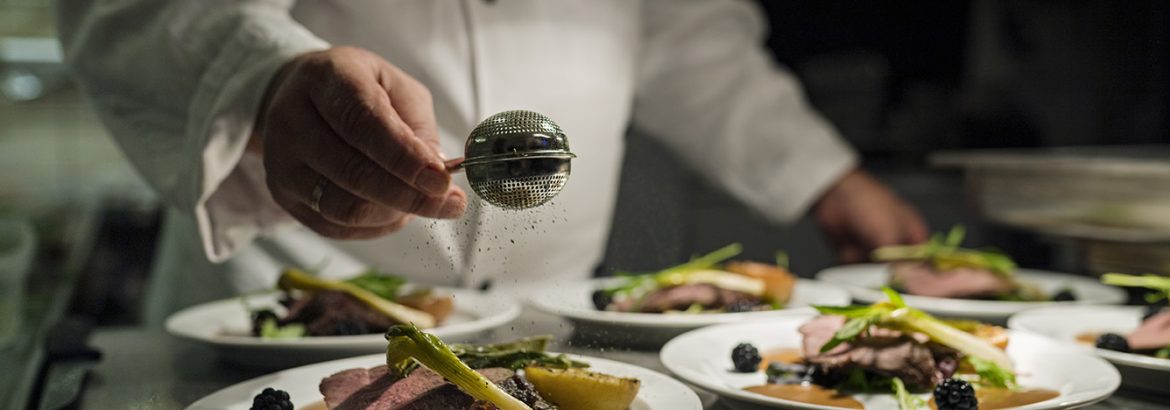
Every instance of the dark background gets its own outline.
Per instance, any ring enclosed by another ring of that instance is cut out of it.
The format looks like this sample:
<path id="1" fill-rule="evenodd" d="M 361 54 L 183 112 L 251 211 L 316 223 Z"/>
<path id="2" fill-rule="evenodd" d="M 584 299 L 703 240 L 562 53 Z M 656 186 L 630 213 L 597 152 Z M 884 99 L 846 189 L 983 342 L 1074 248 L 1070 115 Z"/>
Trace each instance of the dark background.
<path id="1" fill-rule="evenodd" d="M 822 0 L 818 1 L 759 1 L 772 26 L 767 42 L 776 59 L 800 77 L 810 100 L 863 155 L 863 165 L 920 208 L 935 232 L 959 223 L 967 225 L 971 245 L 1009 248 L 1024 267 L 1082 271 L 1077 257 L 1046 238 L 983 223 L 966 200 L 959 171 L 929 167 L 926 160 L 930 152 L 960 149 L 1170 143 L 1167 53 L 1170 49 L 1170 3 L 1158 1 L 935 1 L 931 2 Z M 631 134 L 619 204 L 607 261 L 600 271 L 656 269 L 736 241 L 745 243 L 745 257 L 769 261 L 776 250 L 787 249 L 796 273 L 807 277 L 836 262 L 814 222 L 806 218 L 791 227 L 776 226 L 711 186 L 673 159 L 662 158 L 657 144 L 634 130 Z"/>

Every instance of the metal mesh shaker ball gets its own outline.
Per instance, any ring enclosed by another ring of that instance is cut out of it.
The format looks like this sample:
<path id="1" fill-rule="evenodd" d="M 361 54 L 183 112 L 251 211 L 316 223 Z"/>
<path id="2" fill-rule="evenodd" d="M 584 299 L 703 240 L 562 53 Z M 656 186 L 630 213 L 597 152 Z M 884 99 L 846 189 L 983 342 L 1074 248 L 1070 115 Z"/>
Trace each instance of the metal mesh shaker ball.
<path id="1" fill-rule="evenodd" d="M 527 209 L 542 205 L 557 195 L 567 182 L 571 170 L 570 161 L 577 156 L 570 152 L 567 138 L 561 128 L 548 117 L 536 112 L 524 110 L 512 110 L 495 114 L 484 120 L 472 130 L 465 144 L 465 158 L 448 161 L 448 169 L 454 171 L 461 169 L 466 171 L 470 185 L 477 195 L 489 203 L 505 209 Z"/>

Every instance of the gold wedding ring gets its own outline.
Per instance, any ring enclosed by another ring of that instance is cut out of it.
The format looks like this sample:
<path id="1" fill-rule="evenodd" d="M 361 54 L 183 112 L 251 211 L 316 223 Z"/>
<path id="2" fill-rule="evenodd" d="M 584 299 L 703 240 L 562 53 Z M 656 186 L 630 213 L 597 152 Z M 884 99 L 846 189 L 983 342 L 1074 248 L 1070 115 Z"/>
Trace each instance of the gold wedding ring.
<path id="1" fill-rule="evenodd" d="M 309 206 L 315 213 L 320 213 L 320 201 L 323 195 L 324 188 L 328 184 L 329 180 L 325 177 L 321 176 L 314 188 L 311 194 Z"/>

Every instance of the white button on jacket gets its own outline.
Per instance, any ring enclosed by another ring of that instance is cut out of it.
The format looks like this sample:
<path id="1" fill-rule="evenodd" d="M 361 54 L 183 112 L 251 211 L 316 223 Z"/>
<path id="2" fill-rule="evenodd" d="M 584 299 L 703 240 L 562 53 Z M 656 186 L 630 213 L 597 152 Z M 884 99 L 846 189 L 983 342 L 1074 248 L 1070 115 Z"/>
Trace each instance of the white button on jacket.
<path id="1" fill-rule="evenodd" d="M 772 219 L 782 222 L 798 218 L 824 189 L 856 164 L 855 154 L 807 104 L 794 77 L 773 64 L 762 46 L 764 23 L 750 2 L 731 0 L 339 0 L 326 1 L 254 0 L 115 1 L 59 0 L 59 27 L 67 58 L 104 121 L 128 157 L 170 207 L 152 288 L 152 322 L 174 308 L 239 292 L 271 287 L 282 264 L 321 268 L 326 276 L 352 275 L 365 264 L 435 285 L 474 286 L 490 278 L 497 287 L 514 291 L 534 282 L 586 277 L 602 255 L 615 202 L 625 131 L 631 124 L 655 136 L 690 165 Z M 444 155 L 460 157 L 465 137 L 482 118 L 508 109 L 528 109 L 547 114 L 563 127 L 577 156 L 567 187 L 551 204 L 528 212 L 501 211 L 473 200 L 467 215 L 456 221 L 413 220 L 403 231 L 375 240 L 342 242 L 323 239 L 297 224 L 270 199 L 259 159 L 243 153 L 266 84 L 279 66 L 297 54 L 334 45 L 355 45 L 379 54 L 426 85 L 433 93 Z"/>

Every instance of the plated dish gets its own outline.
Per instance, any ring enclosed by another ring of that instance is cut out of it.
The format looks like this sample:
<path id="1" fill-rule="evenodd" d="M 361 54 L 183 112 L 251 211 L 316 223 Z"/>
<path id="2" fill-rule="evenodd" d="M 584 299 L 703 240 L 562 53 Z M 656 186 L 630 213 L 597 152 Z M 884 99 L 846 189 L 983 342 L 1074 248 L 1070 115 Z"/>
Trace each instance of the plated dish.
<path id="1" fill-rule="evenodd" d="M 257 401 L 289 403 L 288 408 L 321 410 L 330 409 L 493 409 L 516 410 L 532 409 L 659 410 L 700 410 L 701 403 L 693 391 L 667 376 L 635 366 L 584 356 L 544 353 L 546 338 L 528 338 L 509 343 L 485 346 L 445 345 L 436 338 L 406 325 L 389 331 L 387 353 L 340 360 L 283 371 L 244 382 L 209 395 L 190 406 L 188 410 L 205 409 L 248 410 Z"/>
<path id="2" fill-rule="evenodd" d="M 1016 277 L 1017 265 L 1008 255 L 993 249 L 978 250 L 960 247 L 966 232 L 962 226 L 955 226 L 946 235 L 936 234 L 924 244 L 880 247 L 873 252 L 872 259 L 879 262 L 888 262 L 888 286 L 903 294 L 941 298 L 1005 301 L 1040 302 L 1057 301 L 1074 301 L 1078 299 L 1078 293 L 1070 287 L 1048 290 Z"/>
<path id="3" fill-rule="evenodd" d="M 1049 306 L 1094 305 L 1113 305 L 1125 303 L 1126 295 L 1121 289 L 1101 284 L 1092 278 L 1040 270 L 1018 269 L 1015 275 L 1018 279 L 1040 289 L 1053 292 L 1063 289 L 1070 289 L 1077 294 L 1077 300 L 1069 301 L 1036 302 L 979 300 L 943 298 L 909 295 L 902 295 L 907 303 L 929 313 L 943 317 L 979 320 L 1000 324 L 1005 323 L 1011 315 L 1028 309 Z M 880 289 L 887 283 L 888 269 L 887 264 L 858 264 L 833 267 L 820 272 L 815 276 L 819 280 L 844 287 L 857 303 L 873 303 L 885 298 Z"/>
<path id="4" fill-rule="evenodd" d="M 283 310 L 263 306 L 249 309 L 252 322 L 251 336 L 268 339 L 375 334 L 381 335 L 394 325 L 409 323 L 427 329 L 441 325 L 454 309 L 454 297 L 431 288 L 412 286 L 403 278 L 371 270 L 343 281 L 322 279 L 295 268 L 287 268 L 279 277 L 277 287 L 282 293 L 280 300 Z M 247 304 L 246 296 L 242 301 Z"/>
<path id="5" fill-rule="evenodd" d="M 783 318 L 770 321 L 716 326 L 690 332 L 667 343 L 660 355 L 666 367 L 683 380 L 727 398 L 768 407 L 820 409 L 847 408 L 926 408 L 931 404 L 941 409 L 964 408 L 975 402 L 980 409 L 1022 406 L 1032 409 L 1077 407 L 1107 398 L 1121 382 L 1116 370 L 1106 362 L 1074 347 L 1063 345 L 1032 334 L 1009 331 L 984 323 L 942 321 L 911 307 L 890 290 L 890 300 L 869 306 L 819 307 L 822 314 Z"/>
<path id="6" fill-rule="evenodd" d="M 1170 394 L 1170 386 L 1164 382 L 1170 375 L 1170 313 L 1165 302 L 1159 301 L 1149 307 L 1124 306 L 1110 307 L 1054 307 L 1026 311 L 1012 317 L 1009 321 L 1010 328 L 1037 333 L 1055 340 L 1089 349 L 1118 367 L 1123 377 L 1123 383 L 1128 386 Z M 1126 275 L 1106 274 L 1103 279 L 1113 284 L 1155 288 L 1155 298 L 1163 298 L 1170 287 L 1170 278 L 1151 276 L 1139 277 Z"/>
<path id="7" fill-rule="evenodd" d="M 594 289 L 591 299 L 595 308 L 600 311 L 635 313 L 681 314 L 737 313 L 784 309 L 790 300 L 797 277 L 787 270 L 786 256 L 781 256 L 775 265 L 749 261 L 728 261 L 742 251 L 740 244 L 732 244 L 684 263 L 655 272 L 637 273 L 619 272 L 611 283 Z"/>
<path id="8" fill-rule="evenodd" d="M 331 291 L 324 298 L 296 290 L 291 298 L 287 292 L 281 291 L 227 299 L 191 307 L 171 315 L 165 323 L 168 333 L 216 348 L 222 357 L 235 362 L 264 366 L 288 366 L 384 351 L 385 341 L 382 333 L 372 333 L 379 329 L 383 331 L 396 321 L 373 310 L 347 296 Z M 441 310 L 431 310 L 441 314 L 428 331 L 448 341 L 460 341 L 510 322 L 521 313 L 519 304 L 507 298 L 496 298 L 482 292 L 462 289 L 434 288 L 425 293 L 428 299 L 441 301 L 423 309 L 446 305 Z M 401 292 L 412 297 L 425 294 L 407 287 L 399 287 Z M 311 336 L 311 329 L 315 329 L 326 336 Z"/>
<path id="9" fill-rule="evenodd" d="M 552 283 L 535 290 L 529 300 L 536 309 L 566 318 L 573 322 L 577 333 L 592 342 L 640 347 L 657 347 L 679 334 L 704 326 L 807 314 L 813 304 L 848 304 L 851 297 L 843 288 L 814 280 L 796 279 L 779 266 L 749 262 L 723 263 L 738 252 L 738 247 L 733 245 L 685 264 L 645 276 L 630 276 Z M 631 308 L 640 305 L 645 307 L 647 299 L 660 307 L 671 306 L 675 308 L 659 309 Z M 730 272 L 722 269 L 732 269 L 743 273 Z"/>

